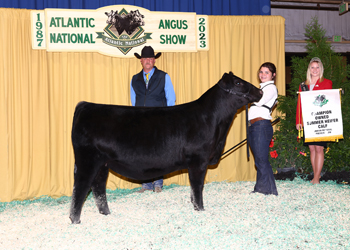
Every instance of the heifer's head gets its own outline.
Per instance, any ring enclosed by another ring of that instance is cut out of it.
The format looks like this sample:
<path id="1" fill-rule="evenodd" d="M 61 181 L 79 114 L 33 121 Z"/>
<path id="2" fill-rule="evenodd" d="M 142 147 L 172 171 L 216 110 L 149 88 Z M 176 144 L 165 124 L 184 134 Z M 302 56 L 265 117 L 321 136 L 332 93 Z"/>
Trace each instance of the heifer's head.
<path id="1" fill-rule="evenodd" d="M 111 24 L 113 24 L 115 21 L 114 22 L 115 18 L 114 16 L 119 12 L 117 11 L 110 10 L 112 11 L 108 12 L 105 12 L 105 13 L 107 16 L 108 17 L 106 23 Z"/>
<path id="2" fill-rule="evenodd" d="M 225 73 L 222 77 L 222 79 L 218 82 L 218 86 L 223 90 L 233 95 L 247 99 L 248 102 L 258 102 L 261 98 L 263 93 L 261 90 L 250 83 L 236 76 L 231 72 L 229 73 Z"/>

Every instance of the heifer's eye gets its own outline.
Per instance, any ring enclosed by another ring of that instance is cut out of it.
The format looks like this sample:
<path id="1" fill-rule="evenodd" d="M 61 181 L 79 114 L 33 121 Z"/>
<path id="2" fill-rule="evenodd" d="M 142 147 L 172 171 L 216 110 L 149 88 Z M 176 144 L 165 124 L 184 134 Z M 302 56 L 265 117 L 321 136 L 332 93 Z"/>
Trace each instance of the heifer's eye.
<path id="1" fill-rule="evenodd" d="M 241 85 L 241 83 L 240 82 L 236 82 L 236 85 Z"/>

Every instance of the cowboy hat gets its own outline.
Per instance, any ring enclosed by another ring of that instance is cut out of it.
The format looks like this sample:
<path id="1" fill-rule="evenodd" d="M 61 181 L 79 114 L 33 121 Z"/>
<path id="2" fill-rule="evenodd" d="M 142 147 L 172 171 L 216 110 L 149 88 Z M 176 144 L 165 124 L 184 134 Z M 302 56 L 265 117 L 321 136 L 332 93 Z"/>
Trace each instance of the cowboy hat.
<path id="1" fill-rule="evenodd" d="M 135 57 L 139 59 L 144 58 L 154 58 L 156 59 L 160 57 L 161 55 L 161 53 L 159 52 L 155 55 L 154 56 L 154 51 L 152 47 L 150 46 L 146 46 L 142 49 L 141 53 L 141 57 L 138 53 L 134 53 Z"/>

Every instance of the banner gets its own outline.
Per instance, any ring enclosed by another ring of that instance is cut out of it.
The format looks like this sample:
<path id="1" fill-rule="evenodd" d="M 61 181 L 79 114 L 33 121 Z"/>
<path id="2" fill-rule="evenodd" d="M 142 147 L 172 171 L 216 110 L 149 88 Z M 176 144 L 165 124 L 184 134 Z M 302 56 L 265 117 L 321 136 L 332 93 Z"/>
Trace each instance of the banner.
<path id="1" fill-rule="evenodd" d="M 209 49 L 208 16 L 187 12 L 182 13 L 176 12 L 152 12 L 146 9 L 140 7 L 128 5 L 112 5 L 93 10 L 55 9 L 35 10 L 31 11 L 32 43 L 32 49 L 45 49 L 50 52 L 65 51 L 83 52 L 94 51 L 107 55 L 119 57 L 133 57 L 135 52 L 140 54 L 142 49 L 145 45 L 152 46 L 156 52 L 193 52 Z"/>
<path id="2" fill-rule="evenodd" d="M 300 92 L 300 97 L 301 99 L 304 130 L 305 142 L 328 141 L 334 141 L 338 139 L 343 139 L 343 125 L 342 118 L 340 97 L 340 93 L 339 89 L 332 89 L 328 90 L 304 91 Z"/>

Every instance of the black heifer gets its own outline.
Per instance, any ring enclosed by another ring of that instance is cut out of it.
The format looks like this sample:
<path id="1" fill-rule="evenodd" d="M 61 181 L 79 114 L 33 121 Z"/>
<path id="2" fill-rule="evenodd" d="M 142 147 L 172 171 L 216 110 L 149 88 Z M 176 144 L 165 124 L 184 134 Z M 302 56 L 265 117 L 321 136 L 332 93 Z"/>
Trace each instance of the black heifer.
<path id="1" fill-rule="evenodd" d="M 106 215 L 110 213 L 106 197 L 106 183 L 108 175 L 110 169 L 126 177 L 137 180 L 149 180 L 183 169 L 188 169 L 189 178 L 191 187 L 191 200 L 196 210 L 204 210 L 202 194 L 205 176 L 208 165 L 216 164 L 219 160 L 224 147 L 228 131 L 237 109 L 251 102 L 258 101 L 262 95 L 262 91 L 249 83 L 237 77 L 231 73 L 225 73 L 220 81 L 197 100 L 189 103 L 170 107 L 158 107 L 154 108 L 107 105 L 82 102 L 77 105 L 74 116 L 72 131 L 72 141 L 75 157 L 74 182 L 70 214 L 71 223 L 80 223 L 80 217 L 84 201 L 90 189 L 91 189 L 100 213 Z"/>

